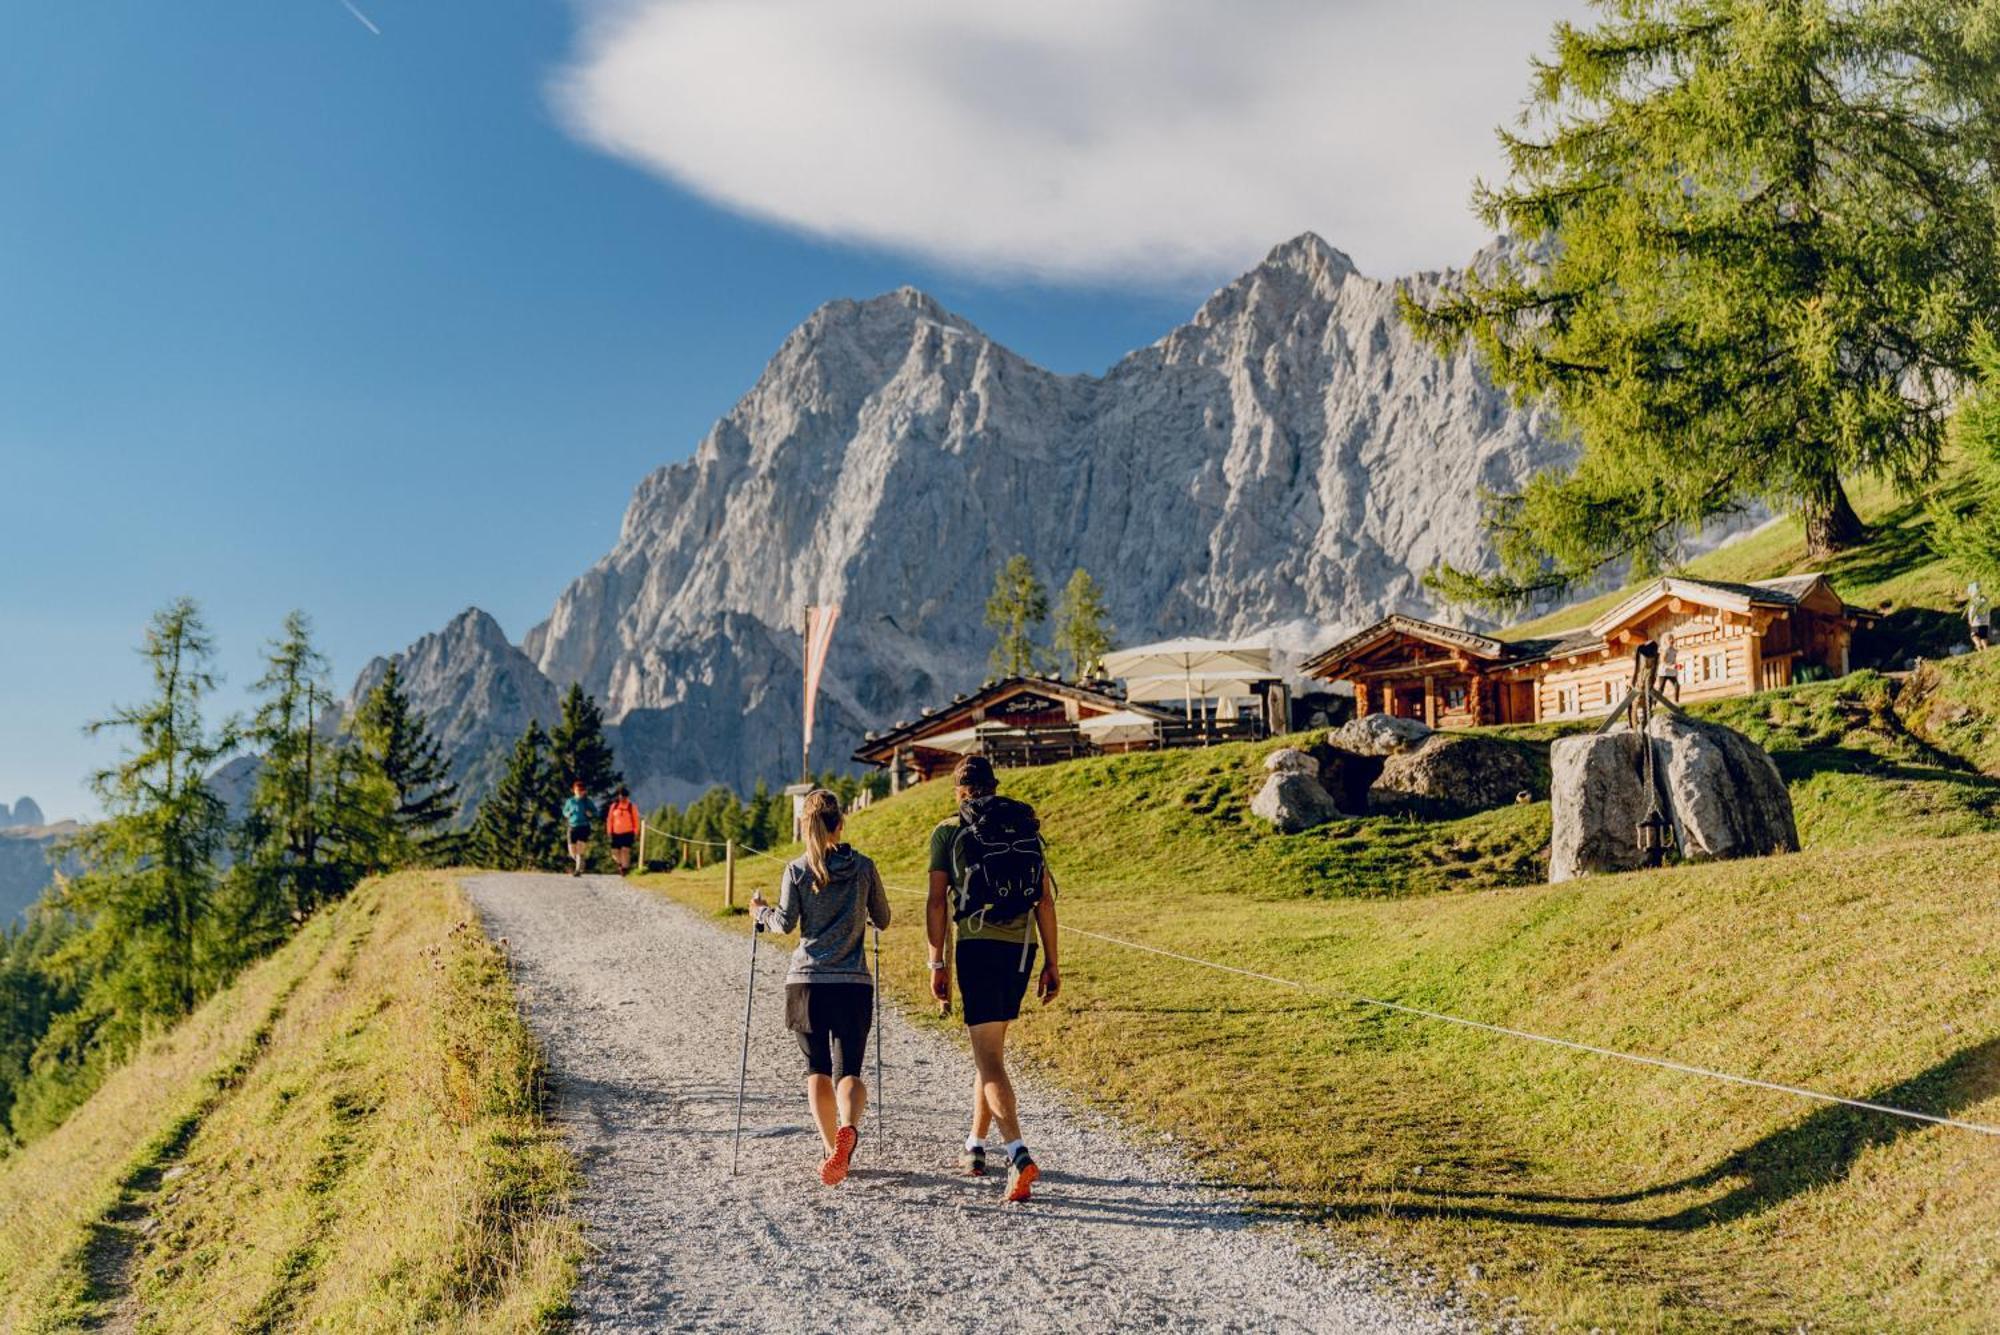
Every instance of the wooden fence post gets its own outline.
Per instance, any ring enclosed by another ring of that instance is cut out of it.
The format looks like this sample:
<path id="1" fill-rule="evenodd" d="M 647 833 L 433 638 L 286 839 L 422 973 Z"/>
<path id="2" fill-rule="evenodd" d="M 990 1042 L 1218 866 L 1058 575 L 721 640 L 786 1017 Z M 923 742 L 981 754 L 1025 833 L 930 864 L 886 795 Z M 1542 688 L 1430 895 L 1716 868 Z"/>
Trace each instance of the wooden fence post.
<path id="1" fill-rule="evenodd" d="M 736 865 L 736 845 L 733 837 L 726 840 L 725 897 L 725 909 L 733 909 L 734 905 L 735 871 Z"/>

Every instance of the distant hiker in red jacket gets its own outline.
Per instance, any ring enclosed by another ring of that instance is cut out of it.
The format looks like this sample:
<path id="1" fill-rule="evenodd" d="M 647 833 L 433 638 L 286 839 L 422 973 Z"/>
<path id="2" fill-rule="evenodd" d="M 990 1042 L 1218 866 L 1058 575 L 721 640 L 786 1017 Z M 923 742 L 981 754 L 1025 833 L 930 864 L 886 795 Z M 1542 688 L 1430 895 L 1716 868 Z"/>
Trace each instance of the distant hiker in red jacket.
<path id="1" fill-rule="evenodd" d="M 613 857 L 621 876 L 628 875 L 631 869 L 634 844 L 639 831 L 641 818 L 637 809 L 630 799 L 628 788 L 621 783 L 605 812 L 604 823 Z"/>

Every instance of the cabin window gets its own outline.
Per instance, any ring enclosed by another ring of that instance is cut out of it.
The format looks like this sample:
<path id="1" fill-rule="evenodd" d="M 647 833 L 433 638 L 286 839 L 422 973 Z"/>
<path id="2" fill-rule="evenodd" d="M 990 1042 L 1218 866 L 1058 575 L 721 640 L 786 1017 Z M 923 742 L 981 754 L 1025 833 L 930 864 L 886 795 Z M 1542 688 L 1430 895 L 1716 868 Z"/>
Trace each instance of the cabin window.
<path id="1" fill-rule="evenodd" d="M 1566 716 L 1577 712 L 1575 688 L 1568 686 L 1563 686 L 1556 689 L 1555 713 L 1559 716 Z"/>
<path id="2" fill-rule="evenodd" d="M 1727 655 L 1725 651 L 1715 651 L 1702 654 L 1699 660 L 1699 680 L 1705 683 L 1726 680 L 1728 675 Z"/>
<path id="3" fill-rule="evenodd" d="M 1444 698 L 1445 708 L 1450 711 L 1463 711 L 1467 706 L 1468 695 L 1467 688 L 1464 684 L 1448 685 L 1444 692 Z"/>

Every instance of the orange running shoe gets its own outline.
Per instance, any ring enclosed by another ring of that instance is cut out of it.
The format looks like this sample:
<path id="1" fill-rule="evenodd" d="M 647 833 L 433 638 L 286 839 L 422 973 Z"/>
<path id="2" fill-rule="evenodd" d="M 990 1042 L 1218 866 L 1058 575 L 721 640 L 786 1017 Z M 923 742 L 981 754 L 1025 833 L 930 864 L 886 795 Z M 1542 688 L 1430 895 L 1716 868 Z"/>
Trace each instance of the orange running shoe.
<path id="1" fill-rule="evenodd" d="M 858 1142 L 858 1130 L 851 1126 L 841 1126 L 837 1132 L 834 1152 L 823 1162 L 820 1172 L 821 1181 L 828 1186 L 838 1185 L 847 1177 L 851 1158 Z"/>
<path id="2" fill-rule="evenodd" d="M 1012 1157 L 1009 1169 L 1005 1199 L 1010 1202 L 1024 1202 L 1030 1199 L 1032 1184 L 1039 1178 L 1039 1169 L 1024 1147 Z"/>

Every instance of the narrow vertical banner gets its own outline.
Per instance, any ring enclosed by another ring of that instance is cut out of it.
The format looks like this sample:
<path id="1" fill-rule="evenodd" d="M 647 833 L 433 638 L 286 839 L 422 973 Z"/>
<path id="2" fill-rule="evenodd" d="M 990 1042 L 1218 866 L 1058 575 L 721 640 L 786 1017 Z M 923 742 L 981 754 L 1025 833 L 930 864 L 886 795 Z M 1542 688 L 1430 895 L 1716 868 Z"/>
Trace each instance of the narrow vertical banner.
<path id="1" fill-rule="evenodd" d="M 838 605 L 807 607 L 805 616 L 803 736 L 802 758 L 805 780 L 811 779 L 810 754 L 815 724 L 817 693 L 833 631 L 840 609 Z"/>

